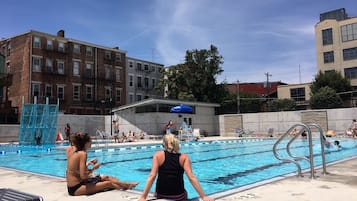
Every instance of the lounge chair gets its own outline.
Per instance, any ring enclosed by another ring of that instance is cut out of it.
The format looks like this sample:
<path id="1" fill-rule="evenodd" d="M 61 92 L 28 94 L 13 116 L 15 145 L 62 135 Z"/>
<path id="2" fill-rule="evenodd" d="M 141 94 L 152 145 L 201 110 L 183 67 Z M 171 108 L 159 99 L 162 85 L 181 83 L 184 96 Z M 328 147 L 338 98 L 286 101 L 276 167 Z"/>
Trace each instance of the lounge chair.
<path id="1" fill-rule="evenodd" d="M 27 193 L 22 192 L 8 188 L 1 188 L 0 191 L 0 200 L 3 201 L 3 200 L 6 201 L 43 201 L 43 198 L 40 196 L 34 195 Z"/>

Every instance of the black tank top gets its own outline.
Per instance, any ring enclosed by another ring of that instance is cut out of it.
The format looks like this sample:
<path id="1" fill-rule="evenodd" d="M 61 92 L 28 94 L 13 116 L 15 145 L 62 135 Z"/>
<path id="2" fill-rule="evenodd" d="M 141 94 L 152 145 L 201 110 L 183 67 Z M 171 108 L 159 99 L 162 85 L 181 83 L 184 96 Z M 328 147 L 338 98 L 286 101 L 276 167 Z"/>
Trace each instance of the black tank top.
<path id="1" fill-rule="evenodd" d="M 156 184 L 156 191 L 158 194 L 165 195 L 179 195 L 185 193 L 183 176 L 184 170 L 180 165 L 179 160 L 179 158 L 181 154 L 177 153 L 170 153 L 166 151 L 164 151 L 165 155 L 165 159 L 163 164 L 159 167 L 158 176 L 158 178 Z"/>

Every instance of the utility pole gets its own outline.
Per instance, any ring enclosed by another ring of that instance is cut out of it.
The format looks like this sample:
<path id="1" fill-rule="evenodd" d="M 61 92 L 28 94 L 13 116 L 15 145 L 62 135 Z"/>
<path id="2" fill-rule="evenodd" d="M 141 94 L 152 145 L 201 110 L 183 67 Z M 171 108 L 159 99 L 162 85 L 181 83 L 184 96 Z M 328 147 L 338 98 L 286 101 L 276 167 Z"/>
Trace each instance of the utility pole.
<path id="1" fill-rule="evenodd" d="M 269 109 L 269 103 L 268 105 L 269 101 L 269 89 L 270 88 L 269 84 L 270 86 L 269 81 L 269 77 L 273 76 L 270 74 L 268 73 L 270 72 L 266 72 L 265 74 L 267 79 L 266 82 L 266 101 L 267 109 Z"/>
<path id="2" fill-rule="evenodd" d="M 237 114 L 241 113 L 240 112 L 240 93 L 239 80 L 237 80 Z"/>

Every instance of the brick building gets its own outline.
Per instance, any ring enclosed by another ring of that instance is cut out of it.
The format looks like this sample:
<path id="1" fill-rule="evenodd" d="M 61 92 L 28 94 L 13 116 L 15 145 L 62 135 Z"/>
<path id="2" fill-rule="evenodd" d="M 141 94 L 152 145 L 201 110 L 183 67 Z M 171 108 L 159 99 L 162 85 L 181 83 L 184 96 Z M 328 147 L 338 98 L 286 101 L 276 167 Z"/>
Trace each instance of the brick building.
<path id="1" fill-rule="evenodd" d="M 13 107 L 18 107 L 21 113 L 21 106 L 23 102 L 28 103 L 46 103 L 46 99 L 51 104 L 59 103 L 60 112 L 76 114 L 107 114 L 111 108 L 126 104 L 125 82 L 126 78 L 126 52 L 117 48 L 111 48 L 93 44 L 69 38 L 65 38 L 65 33 L 62 29 L 55 35 L 44 33 L 32 30 L 31 31 L 9 38 L 0 40 L 0 53 L 5 56 L 5 73 L 11 74 L 13 79 L 12 85 L 9 86 L 8 97 Z"/>

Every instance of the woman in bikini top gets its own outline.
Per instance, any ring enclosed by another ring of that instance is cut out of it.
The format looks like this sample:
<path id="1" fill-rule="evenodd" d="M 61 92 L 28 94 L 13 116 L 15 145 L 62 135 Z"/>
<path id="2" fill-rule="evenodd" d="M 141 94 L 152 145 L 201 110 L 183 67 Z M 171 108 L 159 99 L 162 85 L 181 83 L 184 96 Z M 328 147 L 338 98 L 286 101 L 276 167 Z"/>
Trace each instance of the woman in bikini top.
<path id="1" fill-rule="evenodd" d="M 136 182 L 124 182 L 110 176 L 100 176 L 93 179 L 91 176 L 94 170 L 99 168 L 100 164 L 96 160 L 92 160 L 87 163 L 87 151 L 91 146 L 91 137 L 86 133 L 76 133 L 71 136 L 71 142 L 75 148 L 67 148 L 66 152 L 67 160 L 67 169 L 66 174 L 67 186 L 69 195 L 75 195 L 73 196 L 95 194 L 95 193 L 111 189 L 120 189 L 125 190 L 134 188 L 138 183 Z M 94 165 L 90 170 L 87 166 L 90 164 Z"/>

